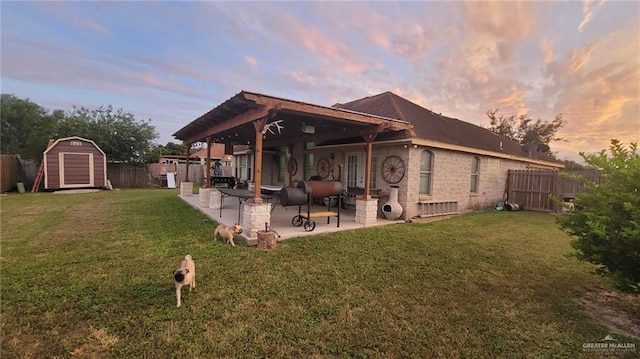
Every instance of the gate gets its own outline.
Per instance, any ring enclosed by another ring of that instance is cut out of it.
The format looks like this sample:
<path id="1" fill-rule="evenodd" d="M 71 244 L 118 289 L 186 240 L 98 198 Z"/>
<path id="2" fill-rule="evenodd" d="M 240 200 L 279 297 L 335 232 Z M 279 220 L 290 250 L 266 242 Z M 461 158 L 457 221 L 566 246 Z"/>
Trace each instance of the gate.
<path id="1" fill-rule="evenodd" d="M 575 198 L 576 194 L 585 190 L 584 184 L 579 181 L 561 176 L 557 170 L 508 170 L 507 188 L 508 202 L 515 203 L 528 210 L 548 212 L 561 212 L 561 205 L 555 202 L 552 197 L 555 197 L 565 202 Z M 587 171 L 569 171 L 563 172 L 581 176 L 592 182 L 601 183 L 602 179 L 599 172 L 594 170 Z"/>
<path id="2" fill-rule="evenodd" d="M 507 193 L 508 202 L 512 203 L 516 203 L 527 210 L 547 212 L 554 212 L 558 211 L 559 207 L 552 199 L 552 195 L 559 197 L 559 174 L 557 170 L 508 170 Z"/>

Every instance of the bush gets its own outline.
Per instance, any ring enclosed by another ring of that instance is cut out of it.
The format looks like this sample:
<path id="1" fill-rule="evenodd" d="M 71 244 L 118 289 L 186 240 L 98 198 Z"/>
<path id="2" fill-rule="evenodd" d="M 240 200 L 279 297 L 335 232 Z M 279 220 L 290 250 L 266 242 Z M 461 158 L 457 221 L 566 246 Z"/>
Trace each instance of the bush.
<path id="1" fill-rule="evenodd" d="M 576 209 L 568 215 L 558 218 L 561 229 L 575 238 L 571 244 L 575 251 L 574 255 L 578 258 L 600 266 L 599 273 L 611 276 L 620 289 L 640 294 L 640 158 L 637 143 L 632 143 L 627 149 L 617 140 L 611 140 L 610 155 L 604 150 L 597 154 L 590 155 L 580 154 L 587 164 L 599 170 L 602 176 L 602 184 L 597 184 L 578 176 L 569 176 L 583 182 L 587 191 L 576 195 Z"/>

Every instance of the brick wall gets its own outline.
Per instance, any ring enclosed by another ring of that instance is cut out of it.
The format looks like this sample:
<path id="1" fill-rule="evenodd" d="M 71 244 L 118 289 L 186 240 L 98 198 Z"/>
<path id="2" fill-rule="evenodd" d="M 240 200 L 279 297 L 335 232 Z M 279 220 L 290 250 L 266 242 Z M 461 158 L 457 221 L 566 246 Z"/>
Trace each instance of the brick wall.
<path id="1" fill-rule="evenodd" d="M 505 190 L 508 169 L 526 169 L 526 163 L 516 161 L 454 151 L 429 148 L 433 155 L 432 186 L 431 195 L 419 195 L 420 176 L 419 171 L 422 151 L 428 148 L 419 146 L 416 148 L 410 147 L 408 155 L 410 172 L 407 181 L 407 186 L 401 187 L 402 196 L 399 196 L 405 200 L 400 202 L 405 209 L 404 218 L 408 219 L 421 214 L 420 201 L 447 202 L 454 201 L 458 203 L 457 209 L 461 213 L 485 209 L 494 208 L 497 203 L 501 201 Z M 474 156 L 480 159 L 478 190 L 475 194 L 470 192 L 472 160 Z"/>
<path id="2" fill-rule="evenodd" d="M 408 219 L 421 214 L 422 209 L 419 202 L 457 202 L 457 211 L 463 213 L 478 210 L 495 208 L 496 204 L 502 201 L 509 169 L 527 169 L 527 163 L 512 160 L 448 150 L 409 145 L 405 148 L 405 144 L 393 144 L 385 145 L 378 144 L 373 146 L 377 159 L 377 166 L 378 188 L 382 191 L 378 204 L 379 208 L 387 202 L 390 191 L 390 184 L 383 180 L 380 171 L 382 163 L 387 156 L 396 155 L 405 160 L 406 172 L 404 178 L 398 183 L 399 189 L 398 199 L 404 210 L 401 218 Z M 431 195 L 419 195 L 421 153 L 428 148 L 433 154 L 432 186 Z M 350 149 L 318 149 L 315 153 L 315 160 L 335 152 L 335 166 L 344 162 L 344 155 Z M 470 188 L 472 160 L 474 156 L 480 159 L 478 186 L 478 193 L 471 193 Z"/>

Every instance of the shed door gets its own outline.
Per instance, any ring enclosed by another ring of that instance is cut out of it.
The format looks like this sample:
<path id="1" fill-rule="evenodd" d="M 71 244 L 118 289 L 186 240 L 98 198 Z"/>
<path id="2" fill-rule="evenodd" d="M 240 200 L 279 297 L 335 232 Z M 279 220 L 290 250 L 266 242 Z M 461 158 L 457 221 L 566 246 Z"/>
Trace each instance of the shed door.
<path id="1" fill-rule="evenodd" d="M 59 155 L 60 188 L 87 187 L 94 187 L 94 178 L 93 153 L 67 153 L 61 152 Z"/>

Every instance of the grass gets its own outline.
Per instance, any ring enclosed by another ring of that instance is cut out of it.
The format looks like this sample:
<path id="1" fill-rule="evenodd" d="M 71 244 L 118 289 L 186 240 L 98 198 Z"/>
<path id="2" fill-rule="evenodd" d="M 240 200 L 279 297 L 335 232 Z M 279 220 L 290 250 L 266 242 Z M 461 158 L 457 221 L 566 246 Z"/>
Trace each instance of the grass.
<path id="1" fill-rule="evenodd" d="M 473 214 L 430 224 L 402 224 L 288 240 L 269 252 L 241 246 L 232 247 L 210 239 L 216 224 L 178 198 L 176 190 L 127 190 L 86 194 L 63 195 L 48 193 L 3 195 L 1 205 L 1 357 L 6 358 L 98 357 L 179 358 L 327 357 L 378 358 L 406 357 L 453 358 L 506 358 L 590 357 L 583 350 L 583 343 L 598 341 L 610 333 L 588 317 L 577 300 L 589 291 L 610 290 L 611 285 L 593 274 L 593 267 L 564 255 L 570 251 L 569 238 L 557 228 L 552 215 L 526 212 L 496 212 Z M 183 290 L 183 307 L 177 310 L 171 274 L 185 254 L 192 254 L 197 266 L 197 286 L 192 293 Z"/>

